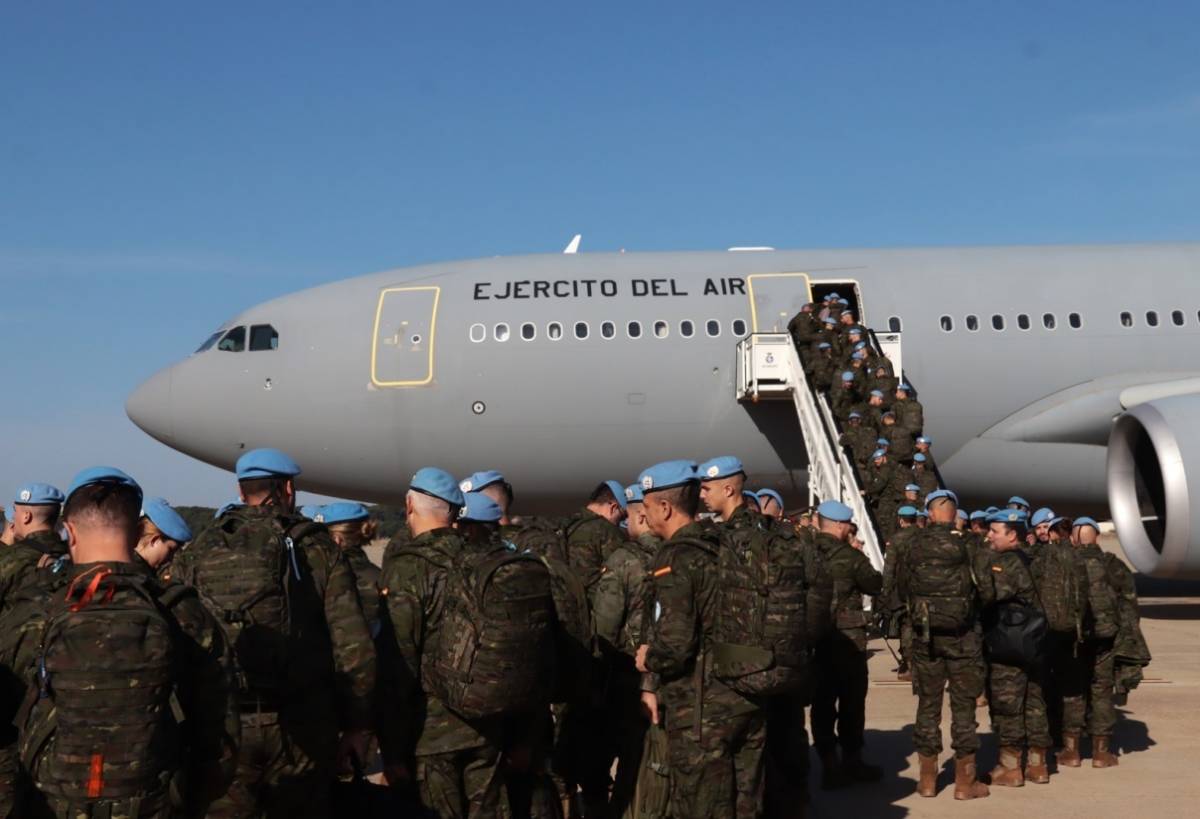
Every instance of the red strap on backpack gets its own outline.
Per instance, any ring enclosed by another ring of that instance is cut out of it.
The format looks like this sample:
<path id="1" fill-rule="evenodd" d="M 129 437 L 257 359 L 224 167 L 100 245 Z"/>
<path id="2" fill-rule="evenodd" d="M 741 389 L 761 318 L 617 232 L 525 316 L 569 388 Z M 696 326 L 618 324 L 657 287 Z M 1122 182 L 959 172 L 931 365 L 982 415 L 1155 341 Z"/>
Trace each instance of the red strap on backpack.
<path id="1" fill-rule="evenodd" d="M 69 604 L 68 610 L 73 613 L 77 613 L 88 606 L 93 600 L 103 580 L 113 574 L 112 570 L 102 566 L 97 566 L 78 576 L 68 586 L 66 592 L 66 600 L 71 600 L 76 589 L 76 584 L 90 574 L 94 574 L 76 603 Z M 105 604 L 111 602 L 115 593 L 115 586 L 110 585 L 107 589 L 101 602 Z"/>

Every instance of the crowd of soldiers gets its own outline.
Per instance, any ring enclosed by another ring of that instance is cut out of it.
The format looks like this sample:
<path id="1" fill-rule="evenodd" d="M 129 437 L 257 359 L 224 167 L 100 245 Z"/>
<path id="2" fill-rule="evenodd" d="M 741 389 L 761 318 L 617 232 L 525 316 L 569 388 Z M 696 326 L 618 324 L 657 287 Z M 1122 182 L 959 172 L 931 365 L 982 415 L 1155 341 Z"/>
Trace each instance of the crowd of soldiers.
<path id="1" fill-rule="evenodd" d="M 459 480 L 438 467 L 421 468 L 406 487 L 406 527 L 388 543 L 379 568 L 364 551 L 376 533 L 369 508 L 355 502 L 296 508 L 297 463 L 277 449 L 247 451 L 235 465 L 239 496 L 196 536 L 165 500 L 146 498 L 134 478 L 110 466 L 83 470 L 65 493 L 43 483 L 22 486 L 11 505 L 0 560 L 0 690 L 6 712 L 0 750 L 0 815 L 39 817 L 258 816 L 323 817 L 347 811 L 339 781 L 365 785 L 364 771 L 381 770 L 374 814 L 400 816 L 619 819 L 804 816 L 808 799 L 810 735 L 824 789 L 867 786 L 885 774 L 863 757 L 869 636 L 898 638 L 917 702 L 913 740 L 919 760 L 918 794 L 936 796 L 943 696 L 949 691 L 955 799 L 986 797 L 989 788 L 976 773 L 977 706 L 985 695 L 999 751 L 993 786 L 1049 782 L 1048 755 L 1056 746 L 1059 766 L 1079 766 L 1083 732 L 1091 734 L 1093 767 L 1115 766 L 1115 705 L 1148 664 L 1129 570 L 1097 547 L 1099 526 L 1090 518 L 1067 519 L 1014 498 L 1004 507 L 968 514 L 937 481 L 918 403 L 843 313 L 834 299 L 793 322 L 822 324 L 805 360 L 817 382 L 829 349 L 852 363 L 828 381 L 869 499 L 886 547 L 884 572 L 871 567 L 849 506 L 832 499 L 792 517 L 775 489 L 749 490 L 742 462 L 732 456 L 658 463 L 640 472 L 632 484 L 604 480 L 567 519 L 518 517 L 513 487 L 494 469 Z"/>

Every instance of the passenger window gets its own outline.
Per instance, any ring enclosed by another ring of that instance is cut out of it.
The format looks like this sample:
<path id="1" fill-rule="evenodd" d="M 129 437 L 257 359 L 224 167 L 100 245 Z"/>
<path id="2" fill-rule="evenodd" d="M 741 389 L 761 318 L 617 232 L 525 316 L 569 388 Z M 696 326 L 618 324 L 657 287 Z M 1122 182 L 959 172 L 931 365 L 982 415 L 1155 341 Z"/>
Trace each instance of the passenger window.
<path id="1" fill-rule="evenodd" d="M 609 321 L 604 321 L 601 326 L 601 333 L 603 338 L 608 339 L 612 339 L 615 335 L 615 326 L 613 322 Z"/>
<path id="2" fill-rule="evenodd" d="M 995 331 L 1004 331 L 1005 323 L 1003 316 L 999 314 L 995 314 L 992 318 L 992 325 Z"/>
<path id="3" fill-rule="evenodd" d="M 691 338 L 694 334 L 694 323 L 690 320 L 684 320 L 680 322 L 679 329 L 680 335 L 685 338 Z"/>
<path id="4" fill-rule="evenodd" d="M 245 346 L 245 327 L 236 327 L 227 332 L 218 344 L 218 350 L 222 351 L 237 352 L 243 351 Z"/>
<path id="5" fill-rule="evenodd" d="M 629 338 L 639 338 L 641 334 L 641 326 L 639 321 L 629 321 L 627 327 L 627 333 Z"/>
<path id="6" fill-rule="evenodd" d="M 709 319 L 706 323 L 706 331 L 708 336 L 713 337 L 719 337 L 721 330 L 720 323 L 716 320 Z"/>
<path id="7" fill-rule="evenodd" d="M 499 323 L 494 326 L 493 335 L 495 340 L 499 342 L 506 342 L 510 336 L 510 329 L 508 324 L 504 323 Z"/>
<path id="8" fill-rule="evenodd" d="M 662 320 L 654 321 L 653 331 L 656 338 L 662 339 L 668 337 L 669 327 L 667 322 Z"/>
<path id="9" fill-rule="evenodd" d="M 1055 314 L 1047 313 L 1043 315 L 1043 324 L 1045 328 L 1051 330 L 1056 329 L 1056 319 Z"/>
<path id="10" fill-rule="evenodd" d="M 1123 327 L 1128 328 L 1133 327 L 1133 318 L 1131 313 L 1127 312 L 1122 312 L 1120 315 L 1120 322 Z"/>
<path id="11" fill-rule="evenodd" d="M 1076 313 L 1071 313 L 1068 318 L 1069 324 L 1073 329 L 1080 329 L 1082 323 L 1080 314 Z"/>
<path id="12" fill-rule="evenodd" d="M 223 334 L 219 331 L 210 336 L 205 341 L 195 352 L 198 354 L 206 351 L 213 347 L 221 336 Z"/>
<path id="13" fill-rule="evenodd" d="M 940 319 L 940 325 L 942 330 L 946 332 L 951 332 L 953 329 L 953 321 L 951 317 L 947 315 L 943 315 Z"/>
<path id="14" fill-rule="evenodd" d="M 744 337 L 746 334 L 746 324 L 744 320 L 740 319 L 735 319 L 732 324 L 732 332 L 737 337 Z"/>
<path id="15" fill-rule="evenodd" d="M 586 340 L 589 336 L 590 330 L 589 325 L 585 322 L 576 322 L 574 326 L 574 333 L 576 338 L 580 340 Z"/>
<path id="16" fill-rule="evenodd" d="M 480 343 L 484 341 L 487 333 L 485 325 L 481 323 L 475 323 L 470 326 L 469 331 L 469 338 L 474 343 Z"/>
<path id="17" fill-rule="evenodd" d="M 968 315 L 966 318 L 966 329 L 971 332 L 976 332 L 979 328 L 978 318 L 974 315 Z"/>
<path id="18" fill-rule="evenodd" d="M 562 324 L 558 322 L 550 322 L 547 326 L 547 337 L 551 340 L 557 341 L 561 339 L 563 334 Z"/>
<path id="19" fill-rule="evenodd" d="M 891 316 L 888 321 L 889 330 L 892 332 L 902 332 L 902 323 L 900 317 L 896 316 Z"/>
<path id="20" fill-rule="evenodd" d="M 1154 327 L 1158 326 L 1158 315 L 1156 311 L 1148 311 L 1146 314 L 1146 319 L 1147 323 L 1150 327 Z"/>
<path id="21" fill-rule="evenodd" d="M 1172 311 L 1172 319 L 1173 323 L 1177 326 L 1183 326 L 1185 322 L 1185 317 L 1183 312 L 1179 310 Z"/>
<path id="22" fill-rule="evenodd" d="M 535 339 L 536 335 L 536 328 L 534 324 L 529 322 L 521 324 L 521 337 L 527 341 L 531 341 Z"/>
<path id="23" fill-rule="evenodd" d="M 266 351 L 278 349 L 278 332 L 270 325 L 253 325 L 250 330 L 250 343 L 249 347 L 250 351 Z"/>
<path id="24" fill-rule="evenodd" d="M 1027 314 L 1018 314 L 1017 321 L 1019 329 L 1027 331 L 1029 330 L 1031 325 L 1029 317 Z"/>

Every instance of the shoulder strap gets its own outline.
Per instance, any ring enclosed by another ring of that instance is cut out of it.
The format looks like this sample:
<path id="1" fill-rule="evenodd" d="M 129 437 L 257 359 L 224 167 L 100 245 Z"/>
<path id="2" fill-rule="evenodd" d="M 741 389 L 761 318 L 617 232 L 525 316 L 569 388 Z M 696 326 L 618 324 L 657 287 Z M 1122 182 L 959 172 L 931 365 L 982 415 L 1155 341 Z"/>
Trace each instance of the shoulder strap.
<path id="1" fill-rule="evenodd" d="M 325 525 L 312 521 L 299 521 L 286 528 L 284 532 L 285 536 L 292 538 L 296 542 L 309 535 L 327 531 Z"/>
<path id="2" fill-rule="evenodd" d="M 686 546 L 698 549 L 706 553 L 711 556 L 715 557 L 720 553 L 717 545 L 701 538 L 687 537 L 675 539 L 671 546 Z"/>

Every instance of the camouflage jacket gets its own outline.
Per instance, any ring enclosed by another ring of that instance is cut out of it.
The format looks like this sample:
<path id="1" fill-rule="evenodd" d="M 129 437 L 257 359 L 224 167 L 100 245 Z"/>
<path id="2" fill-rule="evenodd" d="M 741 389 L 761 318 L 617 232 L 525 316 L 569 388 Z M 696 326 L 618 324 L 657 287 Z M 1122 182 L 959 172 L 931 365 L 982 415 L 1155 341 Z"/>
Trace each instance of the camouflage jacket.
<path id="1" fill-rule="evenodd" d="M 865 554 L 824 532 L 818 532 L 813 540 L 813 547 L 820 550 L 833 580 L 833 593 L 832 602 L 835 627 L 843 634 L 853 640 L 861 649 L 865 647 L 868 620 L 863 608 L 863 595 L 877 596 L 881 594 L 883 581 L 882 574 L 873 568 Z"/>
<path id="2" fill-rule="evenodd" d="M 921 500 L 927 495 L 935 491 L 939 488 L 938 480 L 935 474 L 928 465 L 920 468 L 914 467 L 912 470 L 911 481 L 921 487 L 919 496 Z"/>
<path id="3" fill-rule="evenodd" d="M 361 546 L 352 546 L 342 550 L 354 576 L 360 604 L 372 637 L 378 636 L 381 615 L 380 608 L 380 587 L 381 569 L 372 563 Z"/>
<path id="4" fill-rule="evenodd" d="M 604 565 L 593 596 L 593 611 L 596 633 L 602 648 L 610 657 L 617 672 L 631 672 L 632 659 L 641 643 L 646 596 L 645 586 L 650 566 L 661 545 L 661 540 L 648 532 L 638 539 L 628 541 L 610 553 Z"/>
<path id="5" fill-rule="evenodd" d="M 568 564 L 588 590 L 590 599 L 607 556 L 625 540 L 620 528 L 585 508 L 566 523 L 565 530 L 566 555 Z"/>
<path id="6" fill-rule="evenodd" d="M 11 598 L 20 590 L 23 585 L 34 577 L 39 566 L 69 554 L 67 544 L 54 531 L 43 531 L 30 534 L 6 549 L 0 549 L 0 613 L 9 607 Z"/>
<path id="7" fill-rule="evenodd" d="M 898 528 L 889 543 L 885 552 L 884 569 L 882 576 L 882 584 L 879 599 L 885 612 L 895 615 L 903 611 L 904 604 L 899 595 L 896 582 L 896 572 L 897 566 L 902 559 L 910 541 L 920 529 L 913 525 L 905 528 Z"/>
<path id="8" fill-rule="evenodd" d="M 896 503 L 904 496 L 904 487 L 908 482 L 908 476 L 905 469 L 889 459 L 880 467 L 871 466 L 867 469 L 864 481 L 864 487 L 869 497 L 879 504 L 883 505 Z"/>
<path id="9" fill-rule="evenodd" d="M 985 620 L 993 613 L 996 607 L 1009 603 L 1041 608 L 1036 586 L 1029 559 L 1018 550 L 1001 552 L 989 548 L 979 550 L 975 556 L 976 565 L 975 572 L 980 603 Z"/>
<path id="10" fill-rule="evenodd" d="M 376 683 L 377 657 L 367 623 L 359 604 L 355 577 L 346 559 L 323 527 L 317 527 L 304 534 L 295 545 L 293 571 L 299 571 L 299 580 L 289 584 L 288 600 L 291 631 L 298 644 L 289 654 L 282 709 L 294 705 L 299 718 L 321 719 L 323 710 L 340 706 L 340 726 L 345 730 L 365 730 L 372 724 L 371 700 Z M 225 527 L 231 515 L 257 523 L 274 521 L 280 532 L 307 521 L 295 513 L 282 513 L 276 508 L 244 506 L 227 511 L 175 556 L 171 574 L 174 580 L 196 587 L 204 598 L 207 594 L 206 570 L 212 557 L 224 549 Z M 283 549 L 282 536 L 274 533 L 260 543 L 243 545 L 248 548 Z M 259 531 L 273 531 L 264 526 Z"/>
<path id="11" fill-rule="evenodd" d="M 861 469 L 869 463 L 870 457 L 876 449 L 878 435 L 875 429 L 864 424 L 857 426 L 847 426 L 845 432 L 841 435 L 839 444 L 850 449 L 853 462 Z"/>
<path id="12" fill-rule="evenodd" d="M 426 532 L 414 538 L 404 538 L 388 549 L 381 572 L 386 611 L 398 651 L 398 666 L 387 673 L 387 688 L 382 697 L 392 704 L 386 714 L 380 742 L 387 760 L 403 759 L 412 754 L 423 756 L 479 747 L 487 744 L 496 727 L 489 722 L 484 724 L 470 723 L 451 712 L 440 700 L 425 693 L 421 683 L 422 659 L 438 638 L 444 611 L 450 567 L 466 547 L 457 534 L 447 527 Z"/>
<path id="13" fill-rule="evenodd" d="M 917 399 L 909 397 L 904 400 L 896 400 L 892 406 L 892 410 L 896 415 L 896 426 L 906 429 L 914 437 L 921 435 L 923 430 L 923 407 Z"/>

